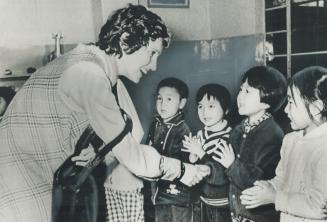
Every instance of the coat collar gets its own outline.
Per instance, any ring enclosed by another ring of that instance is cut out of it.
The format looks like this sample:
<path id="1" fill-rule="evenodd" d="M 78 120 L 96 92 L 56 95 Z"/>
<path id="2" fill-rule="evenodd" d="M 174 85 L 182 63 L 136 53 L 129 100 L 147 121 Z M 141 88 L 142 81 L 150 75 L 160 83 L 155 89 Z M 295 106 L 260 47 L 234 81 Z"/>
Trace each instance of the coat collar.
<path id="1" fill-rule="evenodd" d="M 183 112 L 179 112 L 176 116 L 167 122 L 164 122 L 162 118 L 158 115 L 155 117 L 157 122 L 161 124 L 170 125 L 178 125 L 183 122 L 184 122 L 184 114 Z"/>

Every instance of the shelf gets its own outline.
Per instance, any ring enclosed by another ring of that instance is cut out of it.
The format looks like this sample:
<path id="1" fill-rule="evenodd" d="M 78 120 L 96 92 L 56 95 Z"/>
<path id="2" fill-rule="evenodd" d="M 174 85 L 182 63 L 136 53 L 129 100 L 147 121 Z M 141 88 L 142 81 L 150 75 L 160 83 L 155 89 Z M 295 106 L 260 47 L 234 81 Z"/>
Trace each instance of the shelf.
<path id="1" fill-rule="evenodd" d="M 3 75 L 5 74 L 0 75 L 0 80 L 20 80 L 27 79 L 32 75 L 24 73 L 20 74 L 15 73 L 17 74 Z"/>

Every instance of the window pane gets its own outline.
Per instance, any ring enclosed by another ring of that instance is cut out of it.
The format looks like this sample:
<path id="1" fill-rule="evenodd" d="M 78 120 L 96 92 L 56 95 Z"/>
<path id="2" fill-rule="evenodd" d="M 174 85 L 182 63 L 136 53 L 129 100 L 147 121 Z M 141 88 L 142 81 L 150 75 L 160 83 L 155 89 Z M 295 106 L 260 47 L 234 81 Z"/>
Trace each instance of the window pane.
<path id="1" fill-rule="evenodd" d="M 296 56 L 292 56 L 291 61 L 292 61 L 291 65 L 292 65 L 291 69 L 291 73 L 292 75 L 304 68 L 309 66 L 318 65 L 322 66 L 327 67 L 327 54 L 318 54 L 314 55 Z"/>
<path id="2" fill-rule="evenodd" d="M 306 6 L 317 7 L 317 6 L 319 7 L 323 7 L 325 3 L 324 4 L 324 0 L 292 0 L 291 3 L 292 6 Z"/>
<path id="3" fill-rule="evenodd" d="M 327 40 L 326 42 L 327 34 L 327 10 L 325 7 L 317 6 L 319 7 L 306 5 L 312 2 L 306 1 L 306 4 L 299 5 L 293 5 L 291 9 L 291 26 L 292 34 L 291 32 L 292 40 L 291 38 L 292 46 L 291 53 L 307 52 L 327 50 Z M 313 2 L 314 3 L 319 5 L 323 5 L 316 1 Z"/>
<path id="4" fill-rule="evenodd" d="M 286 54 L 287 52 L 287 34 L 285 33 L 276 33 L 272 34 L 267 34 L 266 37 L 266 42 L 271 43 L 273 46 L 273 54 L 275 55 Z"/>
<path id="5" fill-rule="evenodd" d="M 268 8 L 276 7 L 281 6 L 285 6 L 286 4 L 286 0 L 265 0 L 265 7 Z"/>
<path id="6" fill-rule="evenodd" d="M 285 77 L 287 77 L 287 57 L 275 57 L 273 60 L 269 61 L 267 61 L 267 65 L 271 66 L 277 69 L 283 74 L 284 74 Z"/>
<path id="7" fill-rule="evenodd" d="M 323 51 L 327 50 L 327 27 L 320 27 L 322 28 L 296 30 L 292 31 L 291 37 L 292 45 L 292 50 L 291 48 L 292 53 L 309 52 L 319 51 Z"/>
<path id="8" fill-rule="evenodd" d="M 286 30 L 286 8 L 282 8 L 278 9 L 269 11 L 266 11 L 265 15 L 266 23 L 266 32 L 285 30 Z"/>

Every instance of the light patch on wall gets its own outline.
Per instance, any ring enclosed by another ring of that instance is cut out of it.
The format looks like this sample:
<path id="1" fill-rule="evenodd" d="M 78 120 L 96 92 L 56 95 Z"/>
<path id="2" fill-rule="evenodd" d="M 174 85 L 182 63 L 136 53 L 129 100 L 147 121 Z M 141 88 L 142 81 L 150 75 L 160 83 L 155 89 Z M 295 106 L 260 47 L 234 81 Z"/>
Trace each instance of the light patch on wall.
<path id="1" fill-rule="evenodd" d="M 204 40 L 200 41 L 197 45 L 196 43 L 194 49 L 195 54 L 199 54 L 201 60 L 219 59 L 220 58 L 223 56 L 226 51 L 226 46 L 228 43 L 228 39 L 224 39 L 220 40 Z"/>
<path id="2" fill-rule="evenodd" d="M 31 1 L 11 0 L 1 0 L 0 9 L 0 25 L 1 29 L 0 38 L 0 46 L 16 49 L 37 45 L 53 44 L 52 33 L 61 33 L 65 36 L 64 43 L 73 43 L 94 41 L 94 35 L 92 7 L 91 1 L 69 0 L 71 1 L 61 0 L 35 0 Z"/>

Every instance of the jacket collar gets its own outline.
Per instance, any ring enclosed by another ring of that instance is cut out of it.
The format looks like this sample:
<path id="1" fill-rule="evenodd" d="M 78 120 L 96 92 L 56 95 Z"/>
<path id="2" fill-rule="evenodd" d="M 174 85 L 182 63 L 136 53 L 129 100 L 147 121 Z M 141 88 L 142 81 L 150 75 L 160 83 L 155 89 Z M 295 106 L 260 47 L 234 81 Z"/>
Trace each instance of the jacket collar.
<path id="1" fill-rule="evenodd" d="M 184 122 L 184 114 L 183 112 L 179 112 L 177 115 L 167 122 L 164 122 L 162 118 L 158 115 L 155 117 L 157 122 L 161 123 L 159 124 L 172 125 L 178 125 L 183 122 Z"/>
<path id="2" fill-rule="evenodd" d="M 273 118 L 270 114 L 269 118 L 265 118 L 259 123 L 254 127 L 249 130 L 251 131 L 246 132 L 245 127 L 245 123 L 244 125 L 245 120 L 242 121 L 241 124 L 240 128 L 243 133 L 251 133 L 263 127 L 269 123 L 269 122 L 273 121 Z"/>

